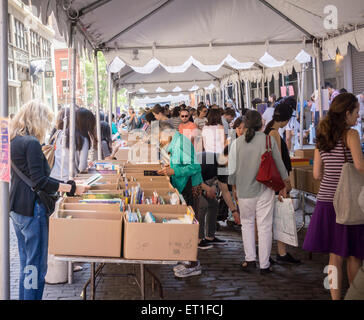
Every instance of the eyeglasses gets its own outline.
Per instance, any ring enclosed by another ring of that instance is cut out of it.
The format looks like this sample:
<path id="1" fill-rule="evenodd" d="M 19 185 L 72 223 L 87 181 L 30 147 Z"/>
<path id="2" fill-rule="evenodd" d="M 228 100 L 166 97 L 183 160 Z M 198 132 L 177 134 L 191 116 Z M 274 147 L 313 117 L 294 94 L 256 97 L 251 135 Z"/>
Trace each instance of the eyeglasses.
<path id="1" fill-rule="evenodd" d="M 179 116 L 182 118 L 189 118 L 189 116 L 188 115 L 182 116 L 184 115 Z"/>

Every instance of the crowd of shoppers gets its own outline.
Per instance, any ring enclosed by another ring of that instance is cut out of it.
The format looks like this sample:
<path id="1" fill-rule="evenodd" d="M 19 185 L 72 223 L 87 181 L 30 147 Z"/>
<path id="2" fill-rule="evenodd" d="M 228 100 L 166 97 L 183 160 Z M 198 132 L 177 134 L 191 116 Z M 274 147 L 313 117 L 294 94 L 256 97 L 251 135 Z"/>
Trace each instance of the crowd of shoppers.
<path id="1" fill-rule="evenodd" d="M 228 242 L 215 236 L 220 195 L 235 222 L 241 226 L 244 252 L 240 267 L 242 271 L 251 272 L 257 268 L 257 256 L 261 275 L 273 272 L 272 263 L 297 265 L 302 262 L 290 254 L 285 243 L 277 241 L 277 254 L 274 260 L 271 256 L 273 221 L 273 214 L 276 201 L 289 197 L 292 188 L 288 177 L 292 169 L 290 153 L 294 139 L 300 132 L 296 113 L 297 103 L 293 97 L 277 98 L 273 93 L 269 98 L 268 107 L 262 116 L 257 110 L 243 110 L 241 115 L 236 109 L 228 107 L 223 109 L 216 105 L 208 106 L 201 102 L 196 109 L 182 104 L 173 108 L 159 105 L 137 112 L 132 108 L 117 118 L 113 116 L 111 130 L 106 117 L 101 112 L 101 141 L 102 159 L 113 160 L 119 145 L 114 143 L 122 127 L 129 131 L 140 130 L 145 136 L 144 142 L 150 142 L 154 127 L 158 128 L 159 149 L 166 155 L 167 162 L 158 173 L 170 177 L 172 184 L 184 198 L 187 204 L 193 207 L 199 222 L 198 249 L 205 250 Z M 50 169 L 41 148 L 52 121 L 51 112 L 39 102 L 33 101 L 23 107 L 11 122 L 11 156 L 13 164 L 32 181 L 35 188 L 30 188 L 13 170 L 11 196 L 11 214 L 18 240 L 22 271 L 30 262 L 39 268 L 39 289 L 34 291 L 26 289 L 21 284 L 19 298 L 24 299 L 41 299 L 45 273 L 47 269 L 47 211 L 34 190 L 66 192 L 70 194 L 82 194 L 87 188 L 70 180 L 69 146 L 70 142 L 69 108 L 60 109 L 50 140 L 55 142 L 54 166 Z M 331 290 L 333 300 L 341 298 L 342 264 L 347 257 L 348 282 L 352 283 L 364 257 L 364 226 L 344 226 L 336 223 L 333 199 L 345 157 L 353 163 L 360 173 L 364 175 L 364 160 L 357 131 L 351 129 L 363 113 L 361 107 L 363 96 L 356 97 L 352 94 L 331 89 L 333 96 L 329 111 L 318 127 L 314 166 L 314 178 L 322 180 L 316 206 L 303 246 L 306 251 L 330 253 L 330 264 L 338 269 L 339 287 Z M 76 108 L 76 119 L 74 169 L 73 176 L 85 170 L 97 144 L 95 115 L 86 108 Z M 262 156 L 266 151 L 266 140 L 270 139 L 273 159 L 284 185 L 277 193 L 256 180 Z M 179 264 L 173 269 L 176 277 L 184 278 L 201 274 L 202 269 L 199 261 Z M 30 245 L 26 245 L 29 237 L 33 237 Z M 258 240 L 258 255 L 255 247 Z M 21 282 L 25 276 L 21 271 Z"/>

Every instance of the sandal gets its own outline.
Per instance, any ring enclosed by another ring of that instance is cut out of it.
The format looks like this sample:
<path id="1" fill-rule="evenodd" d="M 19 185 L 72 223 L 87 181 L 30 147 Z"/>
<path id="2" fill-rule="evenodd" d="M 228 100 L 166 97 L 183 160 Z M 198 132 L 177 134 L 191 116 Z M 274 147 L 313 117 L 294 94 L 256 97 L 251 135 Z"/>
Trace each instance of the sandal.
<path id="1" fill-rule="evenodd" d="M 252 270 L 256 269 L 256 262 L 254 261 L 243 261 L 240 265 L 240 267 L 243 271 L 248 272 L 252 271 Z"/>

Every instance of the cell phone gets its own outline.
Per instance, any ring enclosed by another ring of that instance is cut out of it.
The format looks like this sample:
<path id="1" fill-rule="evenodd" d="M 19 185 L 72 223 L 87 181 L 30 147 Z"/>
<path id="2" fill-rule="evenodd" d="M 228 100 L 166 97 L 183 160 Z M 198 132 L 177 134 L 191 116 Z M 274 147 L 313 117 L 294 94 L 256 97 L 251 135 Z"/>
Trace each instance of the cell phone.
<path id="1" fill-rule="evenodd" d="M 159 176 L 158 173 L 158 171 L 156 170 L 144 170 L 144 176 Z"/>

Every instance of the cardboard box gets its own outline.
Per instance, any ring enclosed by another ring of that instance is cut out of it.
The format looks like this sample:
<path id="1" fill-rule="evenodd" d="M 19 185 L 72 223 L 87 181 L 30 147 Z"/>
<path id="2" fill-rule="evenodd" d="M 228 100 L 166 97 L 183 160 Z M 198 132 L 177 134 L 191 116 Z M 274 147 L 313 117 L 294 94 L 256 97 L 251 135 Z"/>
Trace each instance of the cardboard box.
<path id="1" fill-rule="evenodd" d="M 122 213 L 89 211 L 76 211 L 58 210 L 49 218 L 49 253 L 56 255 L 91 256 L 100 257 L 121 257 L 122 225 Z M 71 215 L 73 218 L 66 218 L 67 215 Z"/>
<path id="2" fill-rule="evenodd" d="M 130 148 L 128 147 L 123 147 L 119 149 L 115 155 L 115 158 L 119 161 L 128 161 L 129 157 Z"/>
<path id="3" fill-rule="evenodd" d="M 294 169 L 296 173 L 296 189 L 304 191 L 309 193 L 316 194 L 319 192 L 320 185 L 320 181 L 313 178 L 313 170 L 312 165 L 311 167 L 307 167 L 297 168 Z"/>
<path id="4" fill-rule="evenodd" d="M 295 150 L 295 157 L 299 158 L 303 158 L 314 159 L 314 154 L 315 150 L 314 148 L 312 149 L 301 149 Z"/>
<path id="5" fill-rule="evenodd" d="M 160 223 L 163 218 L 172 219 L 178 218 L 180 215 L 152 212 L 158 223 L 129 223 L 124 216 L 124 232 L 123 257 L 127 259 L 156 260 L 197 261 L 198 243 L 198 235 L 199 225 L 197 221 L 193 224 L 166 224 Z"/>

